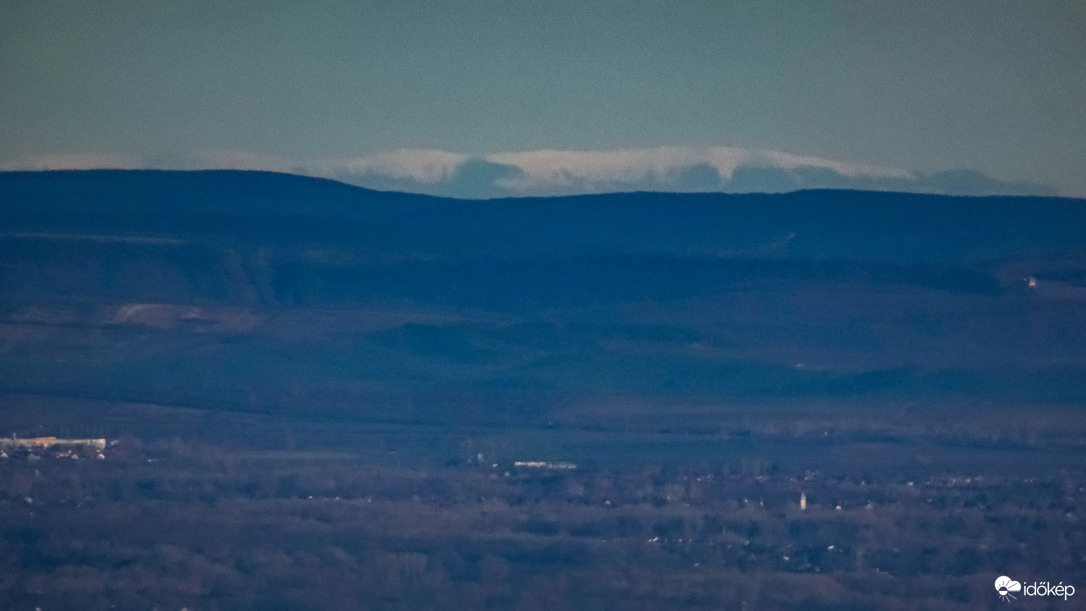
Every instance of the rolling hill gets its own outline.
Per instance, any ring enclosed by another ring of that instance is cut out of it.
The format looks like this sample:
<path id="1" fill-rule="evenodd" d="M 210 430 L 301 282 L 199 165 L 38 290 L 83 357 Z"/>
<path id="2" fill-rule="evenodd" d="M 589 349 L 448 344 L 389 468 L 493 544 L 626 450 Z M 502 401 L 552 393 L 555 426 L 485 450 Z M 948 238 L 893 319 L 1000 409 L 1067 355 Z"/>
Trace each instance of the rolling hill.
<path id="1" fill-rule="evenodd" d="M 942 405 L 1081 405 L 1086 399 L 1086 201 L 1016 196 L 975 198 L 851 191 L 806 191 L 777 195 L 634 193 L 534 199 L 458 200 L 368 190 L 326 180 L 262 172 L 85 171 L 0 173 L 0 393 L 388 422 L 629 427 L 721 422 L 723 405 Z"/>

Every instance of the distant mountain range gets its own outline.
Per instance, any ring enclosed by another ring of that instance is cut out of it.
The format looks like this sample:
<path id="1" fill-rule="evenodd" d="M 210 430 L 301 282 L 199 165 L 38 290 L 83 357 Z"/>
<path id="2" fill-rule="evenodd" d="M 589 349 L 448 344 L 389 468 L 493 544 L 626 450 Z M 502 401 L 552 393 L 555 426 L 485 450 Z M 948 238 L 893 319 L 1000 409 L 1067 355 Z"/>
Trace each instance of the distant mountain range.
<path id="1" fill-rule="evenodd" d="M 470 154 L 428 149 L 410 149 L 332 158 L 294 159 L 226 151 L 214 151 L 183 156 L 146 159 L 131 157 L 93 154 L 53 155 L 0 162 L 2 170 L 49 170 L 110 168 L 205 169 L 230 169 L 274 171 L 328 178 L 368 188 L 471 199 L 534 196 L 557 196 L 641 191 L 672 192 L 781 193 L 804 189 L 844 189 L 982 196 L 995 195 L 1056 195 L 1053 189 L 1040 184 L 999 180 L 973 170 L 959 169 L 931 172 L 844 162 L 812 156 L 734 147 L 667 146 L 605 150 L 536 150 L 483 154 Z"/>
<path id="2" fill-rule="evenodd" d="M 368 190 L 329 180 L 265 172 L 61 171 L 0 173 L 0 391 L 240 410 L 285 411 L 393 420 L 587 423 L 600 415 L 575 407 L 616 400 L 647 406 L 708 404 L 740 400 L 927 401 L 1078 404 L 1086 400 L 1086 201 L 1035 197 L 955 197 L 881 192 L 814 190 L 774 195 L 634 193 L 546 198 L 463 200 Z"/>

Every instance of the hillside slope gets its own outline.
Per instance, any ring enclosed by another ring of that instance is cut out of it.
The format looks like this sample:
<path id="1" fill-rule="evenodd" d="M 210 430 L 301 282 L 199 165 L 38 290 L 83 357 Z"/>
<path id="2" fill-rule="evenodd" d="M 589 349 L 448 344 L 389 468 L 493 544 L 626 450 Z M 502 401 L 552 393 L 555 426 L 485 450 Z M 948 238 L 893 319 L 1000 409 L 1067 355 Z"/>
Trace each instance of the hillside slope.
<path id="1" fill-rule="evenodd" d="M 607 425 L 647 418 L 657 423 L 716 420 L 711 405 L 776 402 L 872 405 L 909 402 L 1076 405 L 1086 401 L 1086 201 L 1019 197 L 970 198 L 844 191 L 814 191 L 772 195 L 637 193 L 559 198 L 468 201 L 364 190 L 325 180 L 258 172 L 86 171 L 0 174 L 0 392 L 387 421 Z"/>

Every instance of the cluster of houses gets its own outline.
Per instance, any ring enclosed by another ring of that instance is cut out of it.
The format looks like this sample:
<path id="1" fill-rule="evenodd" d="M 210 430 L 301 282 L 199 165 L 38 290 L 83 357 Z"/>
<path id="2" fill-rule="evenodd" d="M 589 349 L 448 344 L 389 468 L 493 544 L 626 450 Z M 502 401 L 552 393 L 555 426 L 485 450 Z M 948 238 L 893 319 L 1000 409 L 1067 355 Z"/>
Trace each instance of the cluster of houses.
<path id="1" fill-rule="evenodd" d="M 26 456 L 30 458 L 40 458 L 44 456 L 50 456 L 58 458 L 81 459 L 86 458 L 105 459 L 104 451 L 109 443 L 103 438 L 71 439 L 52 437 L 18 438 L 14 435 L 10 438 L 0 438 L 0 459 L 15 456 Z"/>

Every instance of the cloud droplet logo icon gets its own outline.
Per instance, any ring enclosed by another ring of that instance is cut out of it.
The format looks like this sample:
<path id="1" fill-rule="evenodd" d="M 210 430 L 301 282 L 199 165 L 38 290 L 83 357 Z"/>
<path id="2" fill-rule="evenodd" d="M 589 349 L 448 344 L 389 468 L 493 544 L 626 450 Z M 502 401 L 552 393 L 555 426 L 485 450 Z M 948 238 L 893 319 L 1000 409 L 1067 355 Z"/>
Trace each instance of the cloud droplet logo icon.
<path id="1" fill-rule="evenodd" d="M 1006 576 L 1001 576 L 996 579 L 994 585 L 999 597 L 1006 601 L 1017 598 L 1011 593 L 1020 592 L 1022 588 L 1020 582 L 1015 581 Z"/>

